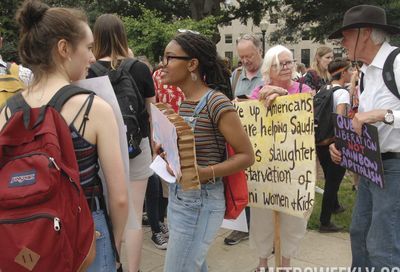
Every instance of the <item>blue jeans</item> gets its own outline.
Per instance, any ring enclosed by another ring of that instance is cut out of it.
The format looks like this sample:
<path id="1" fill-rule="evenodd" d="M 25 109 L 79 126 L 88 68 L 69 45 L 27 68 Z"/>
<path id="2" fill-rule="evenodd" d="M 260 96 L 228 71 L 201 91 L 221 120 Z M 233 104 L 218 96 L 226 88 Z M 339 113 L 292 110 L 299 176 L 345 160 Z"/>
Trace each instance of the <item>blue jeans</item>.
<path id="1" fill-rule="evenodd" d="M 90 272 L 116 272 L 116 262 L 111 242 L 110 235 L 105 217 L 103 210 L 92 211 L 92 216 L 94 221 L 96 232 L 96 256 L 94 262 L 90 266 L 87 271 Z M 101 236 L 97 237 L 99 233 Z"/>
<path id="2" fill-rule="evenodd" d="M 370 268 L 374 267 L 377 271 L 383 267 L 387 267 L 392 268 L 400 265 L 400 166 L 400 159 L 383 160 L 384 172 L 384 188 L 382 189 L 363 176 L 360 180 L 355 207 L 353 211 L 352 221 L 350 231 L 352 254 L 352 267 Z"/>
<path id="3" fill-rule="evenodd" d="M 219 180 L 214 184 L 207 184 L 201 185 L 201 190 L 196 190 L 182 191 L 180 185 L 176 184 L 170 184 L 169 191 L 168 221 L 169 233 L 169 239 L 164 268 L 164 272 L 185 272 L 189 271 L 194 272 L 207 272 L 206 255 L 223 221 L 225 210 L 225 200 L 223 183 Z"/>

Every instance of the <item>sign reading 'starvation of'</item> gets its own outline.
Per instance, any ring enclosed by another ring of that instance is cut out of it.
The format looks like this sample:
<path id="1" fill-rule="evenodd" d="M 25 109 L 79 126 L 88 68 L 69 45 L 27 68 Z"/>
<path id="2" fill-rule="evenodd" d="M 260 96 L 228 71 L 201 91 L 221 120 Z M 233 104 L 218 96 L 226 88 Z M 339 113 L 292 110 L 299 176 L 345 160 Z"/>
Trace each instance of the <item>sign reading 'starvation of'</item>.
<path id="1" fill-rule="evenodd" d="M 314 192 L 316 177 L 316 155 L 314 137 L 313 102 L 310 93 L 278 97 L 268 109 L 259 101 L 254 100 L 236 103 L 235 108 L 252 143 L 255 155 L 255 164 L 246 170 L 249 190 L 249 206 L 267 208 L 293 215 L 300 217 L 307 217 L 312 211 L 314 203 Z"/>

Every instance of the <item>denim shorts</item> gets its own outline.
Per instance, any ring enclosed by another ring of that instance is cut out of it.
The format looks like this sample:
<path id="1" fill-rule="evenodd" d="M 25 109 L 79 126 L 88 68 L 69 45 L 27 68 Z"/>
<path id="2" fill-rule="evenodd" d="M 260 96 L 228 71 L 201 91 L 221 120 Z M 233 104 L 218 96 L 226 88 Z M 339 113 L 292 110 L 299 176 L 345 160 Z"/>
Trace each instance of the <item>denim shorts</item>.
<path id="1" fill-rule="evenodd" d="M 90 272 L 116 272 L 116 262 L 115 257 L 107 224 L 103 210 L 92 211 L 92 216 L 94 221 L 96 233 L 96 256 L 94 262 L 90 266 L 87 271 Z"/>

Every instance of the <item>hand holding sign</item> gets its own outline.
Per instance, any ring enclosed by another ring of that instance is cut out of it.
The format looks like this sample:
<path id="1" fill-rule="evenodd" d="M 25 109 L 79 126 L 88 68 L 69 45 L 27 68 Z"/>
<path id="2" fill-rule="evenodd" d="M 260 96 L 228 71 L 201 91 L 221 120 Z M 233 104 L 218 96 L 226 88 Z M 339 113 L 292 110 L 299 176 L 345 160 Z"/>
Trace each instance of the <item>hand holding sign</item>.
<path id="1" fill-rule="evenodd" d="M 330 145 L 330 149 L 333 160 L 336 161 L 341 157 L 340 164 L 341 166 L 367 178 L 382 188 L 384 183 L 383 176 L 383 167 L 381 158 L 377 128 L 363 122 L 373 120 L 376 116 L 370 114 L 368 118 L 363 115 L 359 115 L 361 120 L 357 120 L 352 123 L 352 119 L 337 114 L 333 114 L 335 130 L 335 142 L 336 148 Z M 362 127 L 357 127 L 358 131 L 353 127 L 353 124 L 360 125 L 359 124 L 363 123 Z M 357 133 L 361 131 L 361 135 Z"/>
<path id="2" fill-rule="evenodd" d="M 373 110 L 368 112 L 356 113 L 352 121 L 352 125 L 354 130 L 357 134 L 361 136 L 362 132 L 362 128 L 363 124 L 372 124 L 381 121 L 383 121 L 385 115 L 387 111 L 386 110 L 382 110 L 378 109 L 380 110 Z"/>

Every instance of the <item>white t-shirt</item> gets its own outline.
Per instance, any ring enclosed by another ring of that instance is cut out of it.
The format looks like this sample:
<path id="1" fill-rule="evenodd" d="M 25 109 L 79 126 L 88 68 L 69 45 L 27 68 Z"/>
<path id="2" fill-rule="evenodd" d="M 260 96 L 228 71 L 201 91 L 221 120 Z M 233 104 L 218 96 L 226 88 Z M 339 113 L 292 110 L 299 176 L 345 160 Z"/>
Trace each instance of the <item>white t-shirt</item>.
<path id="1" fill-rule="evenodd" d="M 342 104 L 347 104 L 346 107 L 348 111 L 350 107 L 350 97 L 349 93 L 346 89 L 342 88 L 337 90 L 333 93 L 333 112 L 337 113 L 336 112 L 336 109 L 337 105 Z M 341 86 L 337 84 L 336 84 L 332 84 L 332 87 Z"/>

